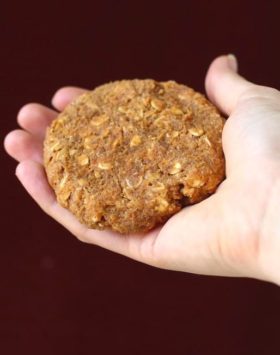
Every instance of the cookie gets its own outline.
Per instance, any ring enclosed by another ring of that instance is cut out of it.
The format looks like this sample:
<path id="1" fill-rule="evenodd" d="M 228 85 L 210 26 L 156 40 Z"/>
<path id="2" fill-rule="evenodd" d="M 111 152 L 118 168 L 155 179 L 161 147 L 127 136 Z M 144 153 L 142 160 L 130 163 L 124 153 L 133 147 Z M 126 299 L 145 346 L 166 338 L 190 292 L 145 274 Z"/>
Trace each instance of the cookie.
<path id="1" fill-rule="evenodd" d="M 199 202 L 214 192 L 224 177 L 224 159 L 221 141 L 224 119 L 213 105 L 201 94 L 186 86 L 173 81 L 159 82 L 152 80 L 123 80 L 102 85 L 82 95 L 69 105 L 52 123 L 48 130 L 44 144 L 44 162 L 49 183 L 54 190 L 60 204 L 71 211 L 82 223 L 93 229 L 110 229 L 122 233 L 145 232 L 162 223 L 185 206 Z"/>

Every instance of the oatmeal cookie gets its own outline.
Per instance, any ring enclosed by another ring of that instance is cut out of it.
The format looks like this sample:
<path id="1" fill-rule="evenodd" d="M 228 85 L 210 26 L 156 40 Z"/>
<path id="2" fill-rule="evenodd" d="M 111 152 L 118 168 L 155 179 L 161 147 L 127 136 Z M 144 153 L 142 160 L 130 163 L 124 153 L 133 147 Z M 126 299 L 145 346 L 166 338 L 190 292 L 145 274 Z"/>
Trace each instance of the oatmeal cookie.
<path id="1" fill-rule="evenodd" d="M 59 203 L 73 213 L 82 223 L 93 229 L 111 229 L 121 233 L 142 232 L 147 231 L 166 220 L 185 206 L 199 202 L 214 192 L 224 177 L 224 159 L 221 142 L 224 119 L 213 105 L 201 94 L 190 88 L 172 81 L 158 82 L 151 80 L 123 80 L 105 84 L 80 96 L 65 109 L 52 123 L 47 133 L 44 145 L 44 162 L 49 183 L 55 191 Z"/>

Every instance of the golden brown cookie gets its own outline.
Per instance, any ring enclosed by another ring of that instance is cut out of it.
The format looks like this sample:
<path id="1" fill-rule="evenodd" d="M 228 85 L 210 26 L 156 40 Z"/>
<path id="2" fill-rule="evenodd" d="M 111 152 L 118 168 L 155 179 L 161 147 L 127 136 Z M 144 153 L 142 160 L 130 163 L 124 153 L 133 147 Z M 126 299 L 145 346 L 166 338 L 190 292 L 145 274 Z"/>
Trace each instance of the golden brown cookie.
<path id="1" fill-rule="evenodd" d="M 48 179 L 56 194 L 59 203 L 73 213 L 83 224 L 95 229 L 110 229 L 123 233 L 146 231 L 165 221 L 184 206 L 198 202 L 213 193 L 224 176 L 224 158 L 222 150 L 221 138 L 224 120 L 213 105 L 202 95 L 190 88 L 172 81 L 164 82 L 157 82 L 153 80 L 124 80 L 106 84 L 84 94 L 69 105 L 53 122 L 48 130 L 44 146 L 44 161 Z"/>

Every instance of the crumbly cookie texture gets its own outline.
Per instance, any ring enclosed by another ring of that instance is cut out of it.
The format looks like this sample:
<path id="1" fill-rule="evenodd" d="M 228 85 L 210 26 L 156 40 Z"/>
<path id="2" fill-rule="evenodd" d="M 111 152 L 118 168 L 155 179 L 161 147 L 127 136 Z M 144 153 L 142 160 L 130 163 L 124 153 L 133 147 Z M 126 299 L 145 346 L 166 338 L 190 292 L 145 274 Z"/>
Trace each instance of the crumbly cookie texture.
<path id="1" fill-rule="evenodd" d="M 224 177 L 224 159 L 221 141 L 224 119 L 213 105 L 201 94 L 190 88 L 172 81 L 164 82 L 157 82 L 153 80 L 123 80 L 105 84 L 80 96 L 65 109 L 52 123 L 47 133 L 44 145 L 44 161 L 48 180 L 55 192 L 59 203 L 70 211 L 84 224 L 93 229 L 111 229 L 121 233 L 144 232 L 164 222 L 183 207 L 200 201 L 213 193 Z"/>

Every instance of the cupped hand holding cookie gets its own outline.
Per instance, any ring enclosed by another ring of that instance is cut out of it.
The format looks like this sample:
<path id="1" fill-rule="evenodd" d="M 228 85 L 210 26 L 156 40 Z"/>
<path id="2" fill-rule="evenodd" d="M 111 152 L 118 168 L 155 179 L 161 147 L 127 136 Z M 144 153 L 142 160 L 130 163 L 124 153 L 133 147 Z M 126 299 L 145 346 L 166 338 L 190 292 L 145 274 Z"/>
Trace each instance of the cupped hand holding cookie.
<path id="1" fill-rule="evenodd" d="M 9 133 L 5 140 L 5 148 L 10 155 L 20 162 L 15 173 L 25 188 L 44 211 L 64 226 L 80 240 L 103 247 L 153 266 L 174 270 L 213 275 L 253 277 L 274 282 L 280 284 L 280 224 L 278 220 L 279 212 L 280 174 L 280 93 L 274 89 L 253 84 L 247 81 L 236 73 L 238 64 L 232 55 L 218 57 L 211 65 L 206 76 L 206 91 L 211 101 L 225 114 L 229 116 L 223 131 L 223 145 L 226 161 L 226 178 L 214 195 L 195 205 L 187 207 L 172 217 L 163 225 L 145 234 L 119 235 L 113 232 L 89 229 L 80 223 L 70 212 L 59 205 L 53 192 L 48 183 L 43 166 L 43 145 L 46 129 L 59 112 L 38 104 L 28 104 L 21 109 L 18 115 L 18 122 L 22 129 Z M 59 111 L 63 110 L 67 104 L 86 91 L 79 88 L 67 88 L 59 89 L 53 99 L 53 106 Z"/>

